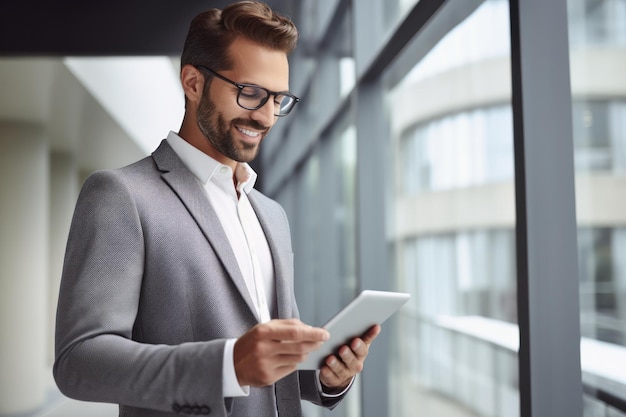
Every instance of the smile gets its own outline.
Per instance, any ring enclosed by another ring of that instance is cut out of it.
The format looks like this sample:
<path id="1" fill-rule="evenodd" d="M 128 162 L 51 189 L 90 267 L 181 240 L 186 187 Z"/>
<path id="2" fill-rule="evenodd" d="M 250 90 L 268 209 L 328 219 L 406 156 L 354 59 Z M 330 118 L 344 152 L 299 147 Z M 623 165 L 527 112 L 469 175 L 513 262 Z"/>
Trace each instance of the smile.
<path id="1" fill-rule="evenodd" d="M 247 136 L 253 137 L 257 137 L 262 133 L 260 132 L 251 130 L 239 127 L 236 128 L 242 133 Z"/>

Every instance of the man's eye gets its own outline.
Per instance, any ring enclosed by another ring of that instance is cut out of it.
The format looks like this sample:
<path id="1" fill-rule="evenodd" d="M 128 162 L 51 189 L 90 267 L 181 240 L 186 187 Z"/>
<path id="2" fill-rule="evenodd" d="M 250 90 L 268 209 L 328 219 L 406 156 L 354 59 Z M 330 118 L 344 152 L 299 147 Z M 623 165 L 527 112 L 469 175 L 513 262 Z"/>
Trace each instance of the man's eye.
<path id="1" fill-rule="evenodd" d="M 248 99 L 259 99 L 264 96 L 263 90 L 261 90 L 256 88 L 248 87 L 244 87 L 241 91 L 240 96 L 245 98 Z"/>

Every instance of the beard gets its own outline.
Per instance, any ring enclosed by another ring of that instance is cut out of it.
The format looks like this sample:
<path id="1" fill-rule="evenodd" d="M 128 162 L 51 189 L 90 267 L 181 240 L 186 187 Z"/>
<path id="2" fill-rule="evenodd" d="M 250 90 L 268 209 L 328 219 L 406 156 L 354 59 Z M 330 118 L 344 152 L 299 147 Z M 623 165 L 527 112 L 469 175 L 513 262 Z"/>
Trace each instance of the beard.
<path id="1" fill-rule="evenodd" d="M 271 129 L 254 120 L 250 119 L 236 118 L 227 123 L 221 113 L 217 110 L 217 106 L 204 93 L 197 108 L 197 123 L 198 127 L 213 147 L 220 153 L 230 159 L 239 162 L 249 162 L 253 160 L 258 153 L 260 143 Z M 230 127 L 234 127 L 236 125 L 242 127 L 249 127 L 250 129 L 263 131 L 262 137 L 257 144 L 250 144 L 242 141 L 240 147 L 237 146 Z"/>

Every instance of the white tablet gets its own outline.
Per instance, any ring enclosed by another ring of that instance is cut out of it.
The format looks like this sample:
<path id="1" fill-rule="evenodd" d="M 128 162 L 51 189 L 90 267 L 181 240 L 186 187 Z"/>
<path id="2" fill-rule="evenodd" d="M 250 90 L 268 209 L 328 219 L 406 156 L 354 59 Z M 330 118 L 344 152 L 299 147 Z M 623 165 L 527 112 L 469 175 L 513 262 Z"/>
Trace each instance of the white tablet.
<path id="1" fill-rule="evenodd" d="M 318 369 L 328 355 L 337 353 L 338 348 L 348 343 L 354 338 L 362 335 L 371 327 L 376 324 L 381 324 L 393 314 L 404 304 L 408 301 L 410 295 L 406 293 L 364 290 L 350 303 L 341 310 L 322 327 L 329 331 L 331 337 L 318 350 L 310 353 L 305 361 L 298 365 L 298 369 L 313 370 Z"/>

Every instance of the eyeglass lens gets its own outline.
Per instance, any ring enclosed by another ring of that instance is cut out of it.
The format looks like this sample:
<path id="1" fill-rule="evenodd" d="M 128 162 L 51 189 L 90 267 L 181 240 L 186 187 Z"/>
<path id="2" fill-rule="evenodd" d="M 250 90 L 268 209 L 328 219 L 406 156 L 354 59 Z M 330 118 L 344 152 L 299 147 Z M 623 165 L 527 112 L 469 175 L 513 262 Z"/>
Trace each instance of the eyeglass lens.
<path id="1" fill-rule="evenodd" d="M 265 104 L 269 97 L 269 92 L 261 87 L 251 86 L 245 86 L 240 89 L 238 97 L 238 104 L 243 107 L 252 110 L 260 108 Z M 293 97 L 278 94 L 274 99 L 275 115 L 286 115 L 291 109 L 295 101 Z"/>

